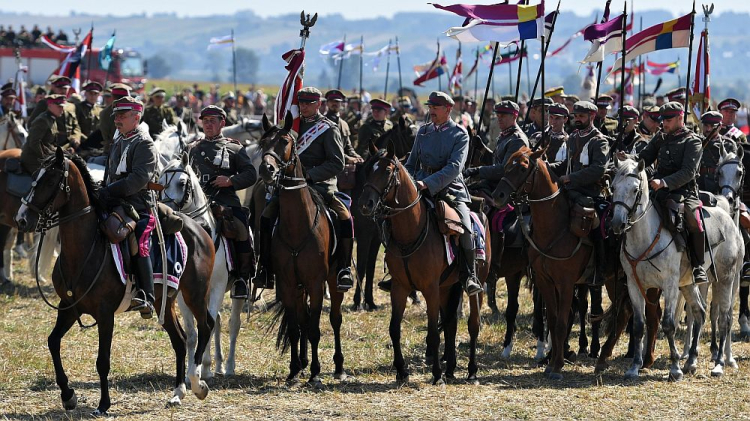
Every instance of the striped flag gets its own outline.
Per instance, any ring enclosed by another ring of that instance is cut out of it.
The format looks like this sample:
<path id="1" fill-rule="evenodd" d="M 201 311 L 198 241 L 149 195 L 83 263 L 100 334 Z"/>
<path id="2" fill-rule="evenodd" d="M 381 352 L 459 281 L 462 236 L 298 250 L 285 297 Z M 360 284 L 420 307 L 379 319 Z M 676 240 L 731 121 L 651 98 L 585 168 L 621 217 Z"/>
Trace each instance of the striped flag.
<path id="1" fill-rule="evenodd" d="M 673 74 L 677 72 L 679 68 L 680 62 L 679 60 L 671 63 L 656 63 L 647 59 L 648 73 L 654 75 L 660 75 L 666 73 L 671 73 Z"/>
<path id="2" fill-rule="evenodd" d="M 449 86 L 450 92 L 454 95 L 462 89 L 463 76 L 462 71 L 462 62 L 461 51 L 460 47 L 457 51 L 456 63 L 449 81 Z"/>
<path id="3" fill-rule="evenodd" d="M 544 7 L 544 0 L 538 5 L 516 5 L 506 4 L 484 5 L 468 5 L 460 4 L 445 6 L 433 3 L 436 8 L 452 12 L 466 18 L 462 26 L 449 28 L 445 33 L 449 36 L 463 42 L 469 42 L 488 41 L 497 42 L 504 47 L 513 42 L 528 39 L 540 39 L 544 33 L 545 24 Z"/>
<path id="4" fill-rule="evenodd" d="M 234 41 L 233 35 L 227 35 L 222 37 L 213 37 L 211 38 L 207 47 L 207 51 L 229 47 L 233 46 Z"/>
<path id="5" fill-rule="evenodd" d="M 701 105 L 700 111 L 708 110 L 710 103 L 710 79 L 709 75 L 710 65 L 708 34 L 705 30 L 701 32 L 696 64 L 695 80 L 693 86 L 693 94 L 691 101 L 697 106 Z"/>
<path id="6" fill-rule="evenodd" d="M 325 44 L 320 47 L 319 52 L 322 55 L 333 55 L 338 54 L 343 52 L 345 48 L 345 42 L 338 40 L 340 41 L 335 41 Z"/>
<path id="7" fill-rule="evenodd" d="M 605 56 L 622 50 L 622 38 L 624 27 L 625 15 L 621 15 L 616 18 L 600 24 L 594 24 L 585 28 L 583 32 L 584 40 L 592 42 L 591 48 L 581 63 L 598 62 L 602 62 Z"/>
<path id="8" fill-rule="evenodd" d="M 297 93 L 302 87 L 303 79 L 305 51 L 302 49 L 296 49 L 288 51 L 281 57 L 287 64 L 285 67 L 289 72 L 276 97 L 275 104 L 275 115 L 277 123 L 283 121 L 286 115 L 287 111 L 291 112 L 294 118 L 294 122 L 293 129 L 298 133 L 300 123 Z"/>
<path id="9" fill-rule="evenodd" d="M 75 50 L 76 46 L 64 46 L 56 43 L 50 39 L 47 35 L 43 35 L 41 38 L 42 43 L 54 50 L 63 53 L 68 53 Z"/>
<path id="10" fill-rule="evenodd" d="M 494 64 L 495 66 L 516 61 L 523 57 L 527 57 L 527 48 L 524 44 L 523 52 L 517 45 L 515 51 L 507 51 L 509 52 L 499 54 L 497 59 Z"/>
<path id="11" fill-rule="evenodd" d="M 25 87 L 26 87 L 25 77 L 28 72 L 28 67 L 19 63 L 19 68 L 16 73 L 14 84 L 16 92 L 17 98 L 14 104 L 15 111 L 20 111 L 22 117 L 28 117 L 27 110 L 26 97 L 25 93 L 26 91 Z"/>
<path id="12" fill-rule="evenodd" d="M 61 46 L 52 42 L 47 38 L 42 39 L 43 43 L 56 51 L 67 52 L 67 55 L 63 61 L 53 74 L 65 76 L 70 78 L 72 82 L 71 86 L 76 92 L 80 92 L 80 63 L 87 53 L 91 48 L 93 28 L 89 32 L 79 45 L 75 47 L 67 47 Z"/>
<path id="13" fill-rule="evenodd" d="M 438 77 L 448 72 L 447 61 L 444 54 L 440 58 L 436 57 L 436 59 L 429 63 L 422 65 L 414 66 L 415 73 L 418 77 L 412 82 L 417 86 L 422 86 L 421 84 L 427 81 Z"/>

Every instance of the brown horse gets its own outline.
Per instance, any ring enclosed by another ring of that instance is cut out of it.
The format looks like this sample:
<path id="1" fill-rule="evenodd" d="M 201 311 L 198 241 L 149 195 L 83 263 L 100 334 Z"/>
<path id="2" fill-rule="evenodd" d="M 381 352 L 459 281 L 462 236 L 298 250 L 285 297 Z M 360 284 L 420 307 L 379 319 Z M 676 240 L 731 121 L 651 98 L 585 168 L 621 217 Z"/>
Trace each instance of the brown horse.
<path id="1" fill-rule="evenodd" d="M 100 379 L 101 397 L 94 416 L 106 415 L 111 405 L 108 382 L 111 346 L 114 326 L 114 316 L 126 293 L 126 287 L 120 279 L 110 252 L 110 244 L 99 230 L 97 214 L 103 212 L 98 200 L 93 182 L 82 159 L 78 157 L 66 157 L 59 147 L 56 154 L 46 159 L 36 178 L 35 183 L 15 217 L 20 229 L 27 230 L 40 226 L 59 225 L 61 252 L 52 275 L 53 284 L 60 299 L 55 326 L 48 339 L 48 344 L 55 370 L 56 381 L 61 390 L 63 405 L 66 410 L 75 409 L 77 402 L 75 391 L 71 388 L 61 362 L 60 347 L 62 338 L 82 314 L 89 314 L 96 320 L 99 336 L 97 368 Z M 184 227 L 181 232 L 187 244 L 189 256 L 179 286 L 179 291 L 196 317 L 199 334 L 198 344 L 194 358 L 196 369 L 189 375 L 193 392 L 200 399 L 205 399 L 209 390 L 205 382 L 200 380 L 201 360 L 214 323 L 207 311 L 207 295 L 214 258 L 214 249 L 209 235 L 192 219 L 183 217 Z M 185 366 L 186 348 L 185 335 L 176 318 L 173 298 L 167 298 L 165 310 L 164 328 L 169 335 L 176 358 L 176 370 L 174 395 L 168 404 L 178 405 L 185 394 Z M 156 285 L 156 312 L 160 311 L 162 302 L 160 285 Z"/>
<path id="2" fill-rule="evenodd" d="M 5 261 L 5 257 L 10 258 L 10 253 L 5 253 L 5 249 L 12 247 L 13 238 L 9 238 L 16 225 L 13 219 L 17 210 L 21 203 L 19 198 L 7 193 L 7 175 L 4 171 L 5 167 L 5 161 L 10 158 L 20 158 L 21 153 L 21 149 L 10 149 L 0 151 L 0 285 L 10 281 L 5 276 L 6 269 L 5 264 L 10 269 L 12 261 Z"/>
<path id="3" fill-rule="evenodd" d="M 326 215 L 327 209 L 320 195 L 306 182 L 303 167 L 297 154 L 296 143 L 290 133 L 293 120 L 288 112 L 283 127 L 271 126 L 264 114 L 263 121 L 264 133 L 261 141 L 265 147 L 259 173 L 265 183 L 273 185 L 278 194 L 279 213 L 278 222 L 271 245 L 273 271 L 277 280 L 277 294 L 281 302 L 277 316 L 281 318 L 277 343 L 283 352 L 291 346 L 290 372 L 286 381 L 291 384 L 298 382 L 299 373 L 307 366 L 307 340 L 310 342 L 312 358 L 308 383 L 317 387 L 321 385 L 318 349 L 320 338 L 320 321 L 325 285 L 327 281 L 331 297 L 330 322 L 334 330 L 335 350 L 333 359 L 335 364 L 334 378 L 341 380 L 347 378 L 343 366 L 344 359 L 341 347 L 340 329 L 342 321 L 341 305 L 344 295 L 336 289 L 336 266 L 333 254 L 333 229 Z"/>
<path id="4" fill-rule="evenodd" d="M 505 175 L 493 193 L 493 198 L 498 205 L 508 204 L 512 199 L 519 198 L 529 202 L 534 228 L 530 238 L 529 260 L 534 270 L 535 283 L 541 294 L 544 301 L 551 338 L 552 350 L 549 363 L 545 369 L 545 375 L 552 380 L 562 379 L 561 371 L 564 364 L 564 352 L 568 334 L 568 323 L 576 283 L 582 282 L 584 273 L 592 256 L 593 247 L 574 235 L 569 230 L 569 204 L 566 194 L 560 189 L 541 157 L 546 150 L 542 149 L 533 152 L 528 148 L 524 147 L 512 155 L 505 170 Z"/>
<path id="5" fill-rule="evenodd" d="M 384 236 L 390 237 L 386 244 L 386 262 L 393 279 L 391 294 L 392 315 L 389 329 L 394 351 L 394 365 L 397 371 L 397 383 L 407 382 L 409 374 L 401 349 L 401 324 L 407 298 L 411 291 L 416 290 L 421 292 L 426 301 L 428 321 L 427 348 L 427 362 L 432 365 L 433 385 L 443 382 L 438 352 L 440 341 L 438 322 L 440 316 L 445 338 L 446 378 L 453 378 L 456 365 L 456 353 L 457 311 L 463 293 L 454 264 L 449 266 L 446 257 L 444 237 L 438 229 L 435 217 L 403 165 L 396 158 L 393 144 L 389 144 L 386 150 L 378 150 L 371 144 L 371 154 L 378 157 L 366 171 L 367 183 L 358 203 L 363 214 L 375 218 L 377 223 L 383 226 Z M 470 299 L 470 314 L 468 322 L 470 336 L 469 379 L 476 382 L 476 347 L 480 324 L 479 313 L 481 306 L 482 294 L 478 294 L 476 299 Z M 482 283 L 489 273 L 491 250 L 488 225 L 485 218 L 484 223 L 487 234 L 487 261 L 479 265 L 478 276 Z"/>

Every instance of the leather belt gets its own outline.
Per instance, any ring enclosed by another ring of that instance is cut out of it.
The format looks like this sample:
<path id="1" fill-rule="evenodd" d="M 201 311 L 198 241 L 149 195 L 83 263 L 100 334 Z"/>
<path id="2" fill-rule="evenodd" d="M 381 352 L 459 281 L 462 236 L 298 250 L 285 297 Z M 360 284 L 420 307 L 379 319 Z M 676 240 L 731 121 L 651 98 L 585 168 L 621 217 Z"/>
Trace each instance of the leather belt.
<path id="1" fill-rule="evenodd" d="M 699 170 L 699 174 L 702 175 L 710 175 L 715 173 L 716 172 L 716 168 L 706 167 L 701 167 Z"/>

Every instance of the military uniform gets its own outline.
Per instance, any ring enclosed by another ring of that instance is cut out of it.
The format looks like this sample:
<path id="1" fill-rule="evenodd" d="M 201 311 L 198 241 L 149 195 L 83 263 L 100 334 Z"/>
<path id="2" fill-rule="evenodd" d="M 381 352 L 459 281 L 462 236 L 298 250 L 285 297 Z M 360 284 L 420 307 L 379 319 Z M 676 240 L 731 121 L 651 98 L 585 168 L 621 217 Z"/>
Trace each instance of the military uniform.
<path id="1" fill-rule="evenodd" d="M 114 123 L 114 110 L 113 112 L 114 102 L 103 109 L 100 113 L 99 126 L 102 137 L 103 152 L 105 156 L 108 155 L 111 147 L 116 130 L 117 130 Z M 116 100 L 129 95 L 130 93 L 130 87 L 123 84 L 116 83 L 111 86 L 111 93 L 114 99 Z"/>
<path id="2" fill-rule="evenodd" d="M 99 123 L 99 116 L 101 112 L 101 109 L 98 104 L 92 104 L 87 101 L 83 101 L 76 106 L 76 115 L 77 119 L 80 124 L 82 133 L 81 137 L 82 141 L 86 141 L 92 133 L 98 129 Z"/>
<path id="3" fill-rule="evenodd" d="M 142 121 L 146 123 L 149 127 L 149 134 L 155 140 L 162 131 L 162 122 L 165 121 L 169 125 L 176 125 L 177 119 L 173 110 L 168 106 L 164 104 L 160 106 L 150 105 L 145 109 Z"/>
<path id="4" fill-rule="evenodd" d="M 63 106 L 63 113 L 60 117 L 56 119 L 56 123 L 58 131 L 60 137 L 65 139 L 67 143 L 78 145 L 81 141 L 82 133 L 76 115 L 76 106 L 70 102 L 66 102 Z M 32 123 L 36 118 L 47 110 L 47 101 L 39 101 L 29 119 Z"/>
<path id="5" fill-rule="evenodd" d="M 359 129 L 362 125 L 361 117 L 361 113 L 350 108 L 348 108 L 343 118 L 347 123 L 351 131 L 351 142 L 358 154 L 362 156 L 363 151 L 360 150 L 359 145 Z M 349 100 L 350 102 L 354 100 L 359 101 L 357 97 L 351 98 L 350 96 Z M 365 150 L 367 149 L 367 145 L 365 145 Z"/>
<path id="6" fill-rule="evenodd" d="M 614 136 L 617 131 L 618 125 L 618 121 L 615 119 L 608 116 L 603 119 L 596 118 L 594 124 L 597 129 L 605 136 Z"/>
<path id="7" fill-rule="evenodd" d="M 493 153 L 493 165 L 485 166 L 479 168 L 479 177 L 484 180 L 487 180 L 491 182 L 490 192 L 493 191 L 497 184 L 504 176 L 504 169 L 512 154 L 516 152 L 523 147 L 529 147 L 529 141 L 518 125 L 515 125 L 500 132 L 496 142 L 496 147 Z"/>
<path id="8" fill-rule="evenodd" d="M 547 149 L 546 153 L 547 161 L 551 163 L 563 161 L 567 158 L 567 142 L 570 136 L 565 131 L 565 129 L 559 132 L 552 131 L 551 126 L 548 126 L 546 133 L 546 141 Z M 541 132 L 537 132 L 531 141 L 532 145 L 537 145 L 541 140 Z"/>
<path id="9" fill-rule="evenodd" d="M 32 174 L 36 172 L 41 166 L 41 161 L 48 156 L 54 154 L 55 150 L 58 145 L 59 137 L 55 116 L 49 111 L 45 111 L 34 120 L 31 125 L 27 142 L 22 146 L 21 162 L 24 169 L 27 173 Z"/>
<path id="10" fill-rule="evenodd" d="M 355 150 L 352 143 L 351 138 L 351 131 L 349 126 L 347 122 L 343 119 L 341 119 L 338 113 L 328 111 L 325 117 L 338 126 L 341 134 L 342 139 L 343 149 L 345 157 L 357 158 L 361 158 L 359 154 Z"/>
<path id="11" fill-rule="evenodd" d="M 720 128 L 722 120 L 722 115 L 718 112 L 714 111 L 710 111 L 703 114 L 701 120 L 704 125 L 711 125 L 716 132 L 705 133 L 711 138 L 702 140 L 702 154 L 698 174 L 698 186 L 700 190 L 708 191 L 716 194 L 720 193 L 716 171 L 721 158 L 722 150 L 726 153 L 737 153 L 738 146 L 733 139 L 722 136 L 716 129 Z"/>
<path id="12" fill-rule="evenodd" d="M 234 107 L 230 107 L 226 106 L 222 108 L 225 112 L 227 116 L 226 123 L 227 126 L 235 125 L 239 123 L 239 117 L 237 111 Z"/>
<path id="13" fill-rule="evenodd" d="M 369 149 L 368 147 L 371 142 L 377 145 L 377 140 L 389 131 L 393 129 L 393 124 L 390 120 L 376 121 L 369 117 L 358 130 L 358 143 L 355 149 L 358 154 L 364 157 L 369 156 Z"/>

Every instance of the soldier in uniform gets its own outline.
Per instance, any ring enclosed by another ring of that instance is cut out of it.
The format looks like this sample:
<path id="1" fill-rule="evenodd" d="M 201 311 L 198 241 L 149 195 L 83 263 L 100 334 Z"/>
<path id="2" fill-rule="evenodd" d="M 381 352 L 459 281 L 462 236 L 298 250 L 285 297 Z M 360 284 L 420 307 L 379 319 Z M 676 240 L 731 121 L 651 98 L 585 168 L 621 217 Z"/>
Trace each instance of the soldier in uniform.
<path id="1" fill-rule="evenodd" d="M 640 134 L 636 129 L 636 125 L 640 116 L 640 114 L 637 109 L 626 104 L 621 111 L 623 115 L 624 132 L 624 136 L 622 140 L 622 144 L 619 143 L 619 133 L 617 138 L 616 151 L 624 151 L 628 153 L 637 154 L 647 145 L 648 141 L 642 138 Z"/>
<path id="2" fill-rule="evenodd" d="M 102 85 L 97 82 L 89 82 L 82 87 L 85 97 L 83 101 L 76 105 L 76 116 L 81 127 L 81 136 L 82 142 L 85 142 L 91 134 L 99 128 L 99 117 L 101 109 L 97 103 L 99 95 L 102 89 Z"/>
<path id="3" fill-rule="evenodd" d="M 647 142 L 655 136 L 661 129 L 661 119 L 658 106 L 648 106 L 644 108 L 643 116 L 638 126 L 638 130 L 643 140 Z"/>
<path id="4" fill-rule="evenodd" d="M 595 126 L 603 135 L 611 137 L 617 132 L 618 120 L 611 118 L 607 115 L 612 108 L 613 97 L 606 95 L 600 95 L 598 99 L 596 99 L 597 113 L 594 123 Z"/>
<path id="5" fill-rule="evenodd" d="M 642 159 L 647 166 L 657 162 L 656 172 L 649 184 L 656 193 L 656 200 L 662 202 L 668 198 L 684 203 L 685 207 L 684 215 L 688 232 L 691 263 L 693 267 L 693 276 L 695 283 L 707 282 L 706 272 L 703 267 L 705 256 L 705 233 L 702 228 L 702 223 L 698 221 L 696 211 L 702 206 L 697 193 L 696 177 L 702 157 L 701 140 L 697 135 L 684 126 L 684 109 L 681 103 L 669 102 L 660 108 L 663 125 L 663 135 L 655 138 L 637 155 L 636 159 Z M 626 155 L 621 152 L 617 155 L 623 159 Z"/>
<path id="6" fill-rule="evenodd" d="M 152 211 L 155 205 L 153 193 L 148 190 L 148 183 L 158 179 L 157 171 L 158 157 L 154 142 L 144 128 L 138 128 L 143 111 L 143 104 L 137 99 L 127 96 L 117 100 L 112 104 L 115 115 L 115 124 L 120 133 L 114 141 L 105 171 L 104 185 L 99 191 L 99 199 L 110 208 L 121 204 L 131 206 L 138 215 L 135 231 L 138 247 L 137 255 L 134 259 L 137 284 L 138 288 L 131 301 L 131 310 L 138 310 L 144 319 L 150 319 L 153 314 L 154 293 L 153 270 L 150 256 L 151 236 L 157 215 Z"/>
<path id="7" fill-rule="evenodd" d="M 12 82 L 4 85 L 0 89 L 0 116 L 10 115 L 12 119 L 15 118 L 14 107 L 15 102 L 17 98 L 16 93 L 12 86 Z"/>
<path id="8" fill-rule="evenodd" d="M 341 292 L 346 292 L 354 285 L 350 266 L 353 246 L 353 222 L 348 208 L 335 194 L 337 190 L 337 176 L 344 168 L 344 157 L 342 140 L 338 126 L 319 113 L 322 94 L 316 87 L 305 87 L 298 92 L 298 97 L 300 112 L 300 135 L 297 141 L 299 158 L 305 170 L 308 184 L 318 192 L 329 207 L 337 216 L 339 246 L 338 255 L 337 289 Z M 270 253 L 273 224 L 278 214 L 278 195 L 274 195 L 267 204 L 261 216 L 260 229 L 260 242 L 261 246 L 259 271 L 254 281 L 256 285 L 268 288 L 273 286 L 271 274 L 271 258 Z"/>
<path id="9" fill-rule="evenodd" d="M 607 139 L 593 124 L 598 111 L 597 106 L 587 101 L 579 101 L 574 106 L 575 130 L 570 136 L 567 143 L 568 147 L 566 160 L 550 164 L 550 168 L 560 177 L 559 181 L 567 191 L 569 199 L 585 207 L 595 208 L 599 214 L 608 206 L 604 200 L 600 182 L 605 173 L 605 167 L 608 159 L 609 143 Z M 599 287 L 604 284 L 605 260 L 605 240 L 598 229 L 591 230 L 590 238 L 593 242 L 596 261 L 595 273 L 586 281 L 592 286 Z"/>
<path id="10" fill-rule="evenodd" d="M 173 109 L 174 112 L 177 119 L 182 120 L 188 129 L 188 130 L 192 130 L 195 126 L 195 122 L 192 109 L 186 106 L 186 100 L 184 94 L 179 94 L 175 96 L 176 100 L 176 104 Z"/>
<path id="11" fill-rule="evenodd" d="M 359 129 L 362 124 L 361 118 L 362 116 L 360 108 L 360 98 L 357 94 L 348 98 L 347 109 L 343 118 L 347 123 L 351 132 L 351 141 L 354 146 L 357 153 L 361 155 L 367 150 L 367 145 L 364 145 L 364 150 L 360 150 L 358 141 Z"/>
<path id="12" fill-rule="evenodd" d="M 103 156 L 92 159 L 91 161 L 95 163 L 101 163 L 106 166 L 107 159 L 116 130 L 113 107 L 114 101 L 126 97 L 130 95 L 130 86 L 120 83 L 116 83 L 110 86 L 111 95 L 114 100 L 102 110 L 99 115 L 100 116 L 99 125 L 102 137 Z"/>
<path id="13" fill-rule="evenodd" d="M 234 94 L 231 90 L 222 97 L 223 105 L 223 109 L 226 115 L 226 125 L 229 126 L 237 124 L 239 121 L 239 119 L 236 107 L 236 99 Z"/>
<path id="14" fill-rule="evenodd" d="M 479 134 L 489 149 L 494 151 L 501 132 L 497 122 L 497 115 L 494 111 L 494 109 L 496 102 L 494 98 L 489 97 L 485 99 L 484 112 L 484 117 L 482 120 L 483 132 Z M 477 126 L 478 124 L 478 118 L 477 120 Z"/>
<path id="15" fill-rule="evenodd" d="M 738 146 L 735 141 L 720 134 L 723 118 L 722 114 L 716 111 L 708 111 L 702 115 L 701 120 L 703 130 L 704 138 L 702 142 L 702 154 L 698 174 L 698 189 L 706 191 L 716 194 L 720 193 L 716 172 L 722 149 L 728 153 L 736 153 Z"/>
<path id="16" fill-rule="evenodd" d="M 341 133 L 346 164 L 354 164 L 364 162 L 362 158 L 355 150 L 352 144 L 351 137 L 351 131 L 346 121 L 340 117 L 341 105 L 346 98 L 342 92 L 338 90 L 330 90 L 324 95 L 328 105 L 326 116 L 324 117 L 337 124 Z"/>
<path id="17" fill-rule="evenodd" d="M 567 156 L 567 141 L 569 136 L 566 132 L 565 127 L 569 119 L 569 113 L 566 106 L 559 103 L 555 103 L 549 107 L 549 124 L 546 136 L 545 144 L 540 146 L 546 148 L 546 153 L 547 161 L 551 163 L 565 160 Z M 541 140 L 541 132 L 537 132 L 531 142 L 534 145 L 538 145 Z"/>
<path id="18" fill-rule="evenodd" d="M 46 106 L 44 111 L 37 118 L 32 121 L 27 142 L 22 146 L 21 163 L 23 168 L 28 174 L 33 174 L 41 167 L 41 161 L 45 159 L 48 155 L 54 154 L 57 146 L 61 146 L 68 141 L 59 131 L 56 121 L 64 113 L 63 109 L 66 99 L 65 95 L 52 94 L 45 97 Z"/>
<path id="19" fill-rule="evenodd" d="M 369 156 L 368 144 L 375 143 L 382 136 L 389 131 L 393 129 L 393 123 L 387 117 L 391 108 L 389 103 L 380 99 L 374 99 L 370 101 L 371 111 L 371 116 L 362 125 L 359 129 L 357 151 L 363 157 Z"/>
<path id="20" fill-rule="evenodd" d="M 468 205 L 470 197 L 462 175 L 462 170 L 468 155 L 469 137 L 467 131 L 449 118 L 454 102 L 446 93 L 436 91 L 431 93 L 427 102 L 431 122 L 420 127 L 405 167 L 415 180 L 417 188 L 435 198 L 445 200 L 459 213 L 464 230 L 460 237 L 459 268 L 459 280 L 470 297 L 483 291 L 476 277 L 476 251 L 474 247 L 473 232 Z"/>
<path id="21" fill-rule="evenodd" d="M 105 88 L 102 92 L 102 104 L 105 108 L 111 105 L 115 99 L 113 96 L 112 91 L 110 88 Z"/>
<path id="22" fill-rule="evenodd" d="M 80 145 L 81 139 L 81 133 L 80 126 L 77 120 L 75 105 L 70 102 L 66 102 L 63 107 L 63 114 L 58 117 L 56 121 L 58 132 L 64 135 L 71 147 L 75 149 Z M 49 80 L 52 94 L 63 95 L 67 96 L 71 82 L 70 78 L 64 76 L 52 75 Z M 37 103 L 36 107 L 29 118 L 29 122 L 33 122 L 35 118 L 44 112 L 47 107 L 48 101 L 42 101 Z"/>
<path id="23" fill-rule="evenodd" d="M 549 98 L 537 98 L 532 101 L 529 117 L 530 122 L 524 126 L 524 131 L 528 139 L 536 133 L 541 131 L 544 117 L 543 112 L 547 112 L 548 108 L 554 102 Z"/>
<path id="24" fill-rule="evenodd" d="M 414 124 L 414 118 L 412 114 L 412 106 L 410 98 L 406 96 L 403 96 L 398 99 L 398 107 L 395 111 L 390 117 L 390 121 L 392 122 L 394 126 L 398 124 L 401 117 L 403 117 L 408 127 Z"/>
<path id="25" fill-rule="evenodd" d="M 177 119 L 172 109 L 165 104 L 165 99 L 166 93 L 164 89 L 156 87 L 149 94 L 152 104 L 147 106 L 143 114 L 143 120 L 149 127 L 149 133 L 152 139 L 156 139 L 163 130 L 162 124 L 164 120 L 169 125 L 174 125 L 177 123 Z"/>
<path id="26" fill-rule="evenodd" d="M 737 112 L 741 106 L 740 102 L 736 99 L 732 98 L 727 98 L 719 103 L 718 107 L 723 117 L 720 134 L 733 140 L 738 144 L 747 143 L 747 139 L 745 134 L 740 129 L 735 126 L 737 117 L 736 116 Z"/>
<path id="27" fill-rule="evenodd" d="M 564 90 L 563 86 L 554 87 L 549 89 L 544 92 L 544 98 L 550 98 L 555 103 L 564 105 L 566 96 Z"/>
<path id="28" fill-rule="evenodd" d="M 200 178 L 201 186 L 208 197 L 217 204 L 231 208 L 233 215 L 242 222 L 244 230 L 248 231 L 248 216 L 243 208 L 236 192 L 251 187 L 257 180 L 256 170 L 242 145 L 238 141 L 224 137 L 220 132 L 226 124 L 226 115 L 224 109 L 211 105 L 204 108 L 200 114 L 205 137 L 190 148 L 190 160 Z M 248 235 L 243 241 L 233 241 L 238 263 L 236 268 L 237 276 L 230 293 L 231 298 L 246 299 L 248 295 L 248 284 L 253 268 L 253 249 Z"/>

